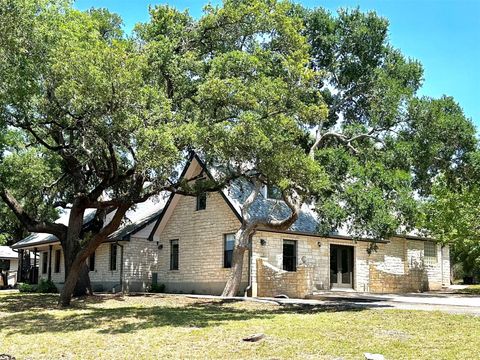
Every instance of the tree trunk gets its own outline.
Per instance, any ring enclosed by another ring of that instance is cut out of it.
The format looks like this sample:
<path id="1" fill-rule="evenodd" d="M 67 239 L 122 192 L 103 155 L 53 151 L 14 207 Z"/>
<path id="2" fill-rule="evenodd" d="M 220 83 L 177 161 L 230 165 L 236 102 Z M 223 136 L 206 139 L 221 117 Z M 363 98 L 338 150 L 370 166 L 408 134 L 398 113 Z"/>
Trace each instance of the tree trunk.
<path id="1" fill-rule="evenodd" d="M 79 274 L 75 288 L 73 294 L 74 297 L 84 296 L 88 294 L 93 295 L 91 287 L 91 284 L 89 276 L 89 268 L 85 261 L 82 266 L 80 268 Z"/>
<path id="2" fill-rule="evenodd" d="M 221 296 L 229 297 L 236 296 L 238 293 L 240 288 L 242 277 L 244 260 L 244 256 L 245 252 L 248 248 L 249 241 L 252 230 L 250 229 L 246 229 L 242 227 L 235 235 L 236 243 L 233 251 L 232 260 L 232 264 L 230 274 L 224 289 Z"/>
<path id="3" fill-rule="evenodd" d="M 82 230 L 83 224 L 84 208 L 75 204 L 71 209 L 67 235 L 62 244 L 64 256 L 65 272 L 65 283 L 60 295 L 59 306 L 66 307 L 70 305 L 72 295 L 78 296 L 87 294 L 85 290 L 82 292 L 80 288 L 77 289 L 77 283 L 79 279 L 80 273 L 85 260 L 81 255 L 80 235 Z"/>
<path id="4" fill-rule="evenodd" d="M 229 297 L 236 296 L 240 288 L 242 278 L 244 258 L 244 254 L 247 249 L 246 247 L 239 246 L 235 246 L 233 251 L 232 262 L 232 266 L 230 274 L 222 294 L 222 296 Z"/>
<path id="5" fill-rule="evenodd" d="M 71 259 L 67 259 L 67 255 L 65 253 L 65 268 L 66 276 L 64 286 L 60 294 L 59 305 L 63 307 L 67 307 L 70 305 L 71 299 L 75 292 L 79 278 L 80 273 L 81 271 L 82 263 L 76 259 L 72 263 Z"/>

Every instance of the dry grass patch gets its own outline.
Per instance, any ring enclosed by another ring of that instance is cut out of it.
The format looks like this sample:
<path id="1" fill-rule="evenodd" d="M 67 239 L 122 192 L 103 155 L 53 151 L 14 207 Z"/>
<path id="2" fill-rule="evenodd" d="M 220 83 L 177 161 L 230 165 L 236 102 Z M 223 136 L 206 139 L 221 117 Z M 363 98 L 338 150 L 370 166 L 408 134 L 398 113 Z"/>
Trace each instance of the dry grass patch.
<path id="1" fill-rule="evenodd" d="M 99 296 L 75 301 L 73 307 L 67 310 L 56 309 L 57 296 L 30 294 L 11 294 L 0 296 L 0 353 L 8 353 L 20 359 L 193 359 L 211 358 L 216 359 L 331 359 L 335 358 L 361 359 L 364 352 L 382 353 L 389 359 L 437 359 L 476 358 L 477 354 L 475 347 L 463 345 L 475 343 L 480 336 L 480 318 L 464 315 L 451 315 L 446 313 L 387 310 L 365 310 L 329 307 L 289 307 L 248 302 L 234 302 L 163 295 L 145 296 Z M 255 343 L 243 342 L 242 338 L 255 333 L 265 333 L 265 339 Z"/>

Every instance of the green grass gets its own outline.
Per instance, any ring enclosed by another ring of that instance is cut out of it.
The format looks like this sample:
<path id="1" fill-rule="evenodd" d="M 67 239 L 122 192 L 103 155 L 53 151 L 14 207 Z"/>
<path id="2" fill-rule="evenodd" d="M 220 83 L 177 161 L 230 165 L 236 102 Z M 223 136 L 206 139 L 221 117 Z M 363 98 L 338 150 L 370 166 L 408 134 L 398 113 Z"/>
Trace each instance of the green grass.
<path id="1" fill-rule="evenodd" d="M 470 285 L 465 289 L 463 289 L 458 291 L 459 293 L 475 295 L 480 295 L 480 285 Z"/>
<path id="2" fill-rule="evenodd" d="M 381 353 L 388 359 L 469 359 L 478 358 L 477 342 L 480 337 L 480 318 L 464 315 L 451 315 L 446 313 L 390 310 L 355 310 L 346 308 L 324 307 L 297 308 L 247 302 L 232 302 L 163 295 L 120 297 L 97 297 L 74 301 L 72 309 L 64 310 L 56 308 L 56 295 L 24 294 L 0 295 L 0 354 L 5 353 L 20 359 L 188 359 L 196 358 L 239 359 L 362 359 L 364 352 Z M 242 338 L 255 333 L 265 333 L 265 339 L 255 343 L 242 342 Z"/>

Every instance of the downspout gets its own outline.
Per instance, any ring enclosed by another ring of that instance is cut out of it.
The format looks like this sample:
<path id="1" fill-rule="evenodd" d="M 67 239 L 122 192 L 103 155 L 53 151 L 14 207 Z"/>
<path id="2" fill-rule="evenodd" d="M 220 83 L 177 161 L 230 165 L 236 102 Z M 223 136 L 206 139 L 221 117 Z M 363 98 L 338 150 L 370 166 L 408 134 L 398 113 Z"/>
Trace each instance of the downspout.
<path id="1" fill-rule="evenodd" d="M 120 248 L 121 249 L 120 266 L 120 288 L 122 293 L 124 292 L 123 285 L 123 263 L 124 263 L 123 259 L 124 255 L 124 246 L 118 243 L 118 239 L 116 242 L 116 243 Z"/>

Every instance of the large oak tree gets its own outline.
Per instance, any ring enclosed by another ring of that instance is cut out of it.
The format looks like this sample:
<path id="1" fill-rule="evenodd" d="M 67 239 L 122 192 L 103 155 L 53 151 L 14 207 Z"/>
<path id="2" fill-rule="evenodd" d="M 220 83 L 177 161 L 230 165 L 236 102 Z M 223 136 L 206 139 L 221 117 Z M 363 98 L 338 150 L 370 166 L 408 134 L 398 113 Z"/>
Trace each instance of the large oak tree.
<path id="1" fill-rule="evenodd" d="M 15 132 L 22 139 L 12 146 L 7 143 L 2 155 L 0 170 L 0 197 L 28 231 L 51 233 L 59 239 L 64 251 L 66 278 L 60 301 L 64 305 L 68 305 L 78 279 L 79 271 L 90 254 L 120 225 L 126 211 L 135 204 L 172 185 L 171 181 L 185 144 L 164 89 L 150 84 L 149 79 L 145 77 L 147 62 L 144 52 L 135 42 L 122 36 L 121 19 L 103 10 L 77 11 L 64 1 L 19 1 L 9 0 L 0 3 L 0 79 L 0 124 L 5 131 Z M 84 212 L 90 208 L 97 208 L 98 231 L 92 234 L 82 234 Z M 60 207 L 70 210 L 68 226 L 52 222 L 43 209 L 53 211 Z M 115 212 L 109 222 L 104 224 L 106 212 Z M 32 174 L 41 178 L 41 182 L 31 178 Z"/>
<path id="2" fill-rule="evenodd" d="M 0 198 L 28 231 L 52 233 L 60 239 L 64 252 L 67 276 L 60 303 L 68 306 L 81 267 L 90 254 L 119 226 L 126 211 L 137 203 L 166 190 L 186 195 L 222 189 L 235 178 L 246 182 L 241 225 L 236 235 L 231 275 L 223 295 L 235 295 L 239 289 L 244 254 L 257 228 L 286 229 L 294 223 L 304 202 L 314 204 L 321 219 L 321 232 L 328 232 L 346 223 L 352 235 L 381 239 L 413 224 L 417 215 L 414 190 L 429 194 L 429 177 L 461 160 L 472 135 L 463 117 L 452 124 L 463 133 L 460 142 L 450 144 L 458 156 L 454 159 L 448 151 L 439 153 L 441 160 L 427 156 L 418 159 L 414 153 L 420 149 L 431 155 L 431 144 L 445 145 L 442 136 L 429 143 L 430 135 L 422 130 L 426 115 L 414 97 L 423 76 L 419 63 L 407 59 L 387 42 L 388 22 L 374 14 L 343 10 L 336 17 L 320 9 L 309 11 L 285 1 L 261 0 L 227 0 L 220 6 L 207 6 L 200 20 L 166 6 L 152 8 L 150 22 L 138 25 L 133 37 L 126 37 L 121 30 L 121 19 L 105 10 L 77 11 L 61 0 L 5 0 L 0 7 L 0 127 L 21 139 L 13 144 L 3 141 L 0 169 Z M 265 184 L 277 186 L 287 211 L 285 218 L 255 217 L 249 210 Z M 210 180 L 178 179 L 177 174 L 189 150 L 198 152 L 215 175 Z M 83 214 L 90 208 L 97 209 L 98 228 L 92 233 L 82 234 Z M 69 226 L 52 223 L 50 214 L 60 207 L 70 208 Z M 37 180 L 29 182 L 31 193 L 23 185 L 30 173 L 14 164 L 35 163 Z M 105 223 L 106 211 L 115 215 Z"/>

